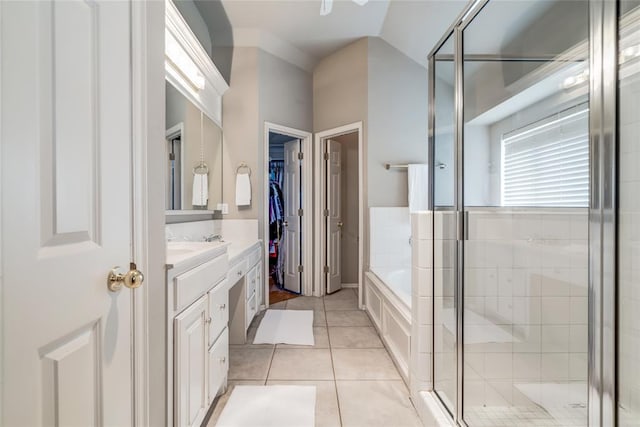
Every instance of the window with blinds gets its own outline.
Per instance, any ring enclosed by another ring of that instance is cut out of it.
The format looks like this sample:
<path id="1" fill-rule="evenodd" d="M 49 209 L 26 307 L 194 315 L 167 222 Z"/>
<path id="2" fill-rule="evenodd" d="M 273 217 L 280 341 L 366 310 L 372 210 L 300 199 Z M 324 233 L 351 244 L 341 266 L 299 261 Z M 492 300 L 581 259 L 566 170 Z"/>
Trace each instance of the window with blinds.
<path id="1" fill-rule="evenodd" d="M 585 207 L 589 204 L 589 141 L 588 106 L 584 103 L 502 136 L 501 198 L 503 206 Z"/>

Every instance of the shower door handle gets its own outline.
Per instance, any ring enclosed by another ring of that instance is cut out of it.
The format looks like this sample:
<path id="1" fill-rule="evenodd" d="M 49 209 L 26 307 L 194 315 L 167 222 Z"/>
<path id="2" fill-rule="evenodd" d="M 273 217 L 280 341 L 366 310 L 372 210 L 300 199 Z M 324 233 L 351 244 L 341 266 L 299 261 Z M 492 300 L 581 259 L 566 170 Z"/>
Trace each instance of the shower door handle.
<path id="1" fill-rule="evenodd" d="M 468 240 L 468 211 L 456 211 L 456 239 L 460 241 L 461 240 Z"/>

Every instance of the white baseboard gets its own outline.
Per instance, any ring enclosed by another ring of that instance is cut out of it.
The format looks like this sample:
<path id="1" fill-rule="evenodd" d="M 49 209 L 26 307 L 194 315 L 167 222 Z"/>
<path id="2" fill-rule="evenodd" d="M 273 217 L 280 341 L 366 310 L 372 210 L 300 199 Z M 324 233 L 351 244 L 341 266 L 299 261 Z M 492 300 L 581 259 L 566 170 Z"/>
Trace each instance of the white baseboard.
<path id="1" fill-rule="evenodd" d="M 358 283 L 342 283 L 341 287 L 342 286 L 344 288 L 358 288 Z"/>

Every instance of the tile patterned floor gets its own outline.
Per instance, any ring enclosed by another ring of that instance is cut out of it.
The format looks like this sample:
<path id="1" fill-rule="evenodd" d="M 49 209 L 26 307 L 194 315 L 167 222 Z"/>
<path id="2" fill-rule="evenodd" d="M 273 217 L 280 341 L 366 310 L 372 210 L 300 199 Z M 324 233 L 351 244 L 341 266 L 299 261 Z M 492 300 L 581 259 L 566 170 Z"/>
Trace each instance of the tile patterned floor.
<path id="1" fill-rule="evenodd" d="M 340 292 L 322 298 L 301 297 L 276 304 L 273 309 L 314 309 L 314 334 L 316 343 L 314 347 L 282 345 L 255 345 L 251 344 L 261 317 L 256 318 L 249 331 L 249 344 L 230 347 L 229 387 L 226 394 L 221 396 L 208 423 L 208 427 L 214 427 L 234 385 L 280 384 L 317 385 L 316 426 L 329 427 L 337 426 L 354 427 L 392 426 L 396 427 L 421 426 L 420 421 L 409 399 L 409 393 L 397 370 L 366 313 L 357 310 L 357 293 L 352 289 L 344 289 Z"/>

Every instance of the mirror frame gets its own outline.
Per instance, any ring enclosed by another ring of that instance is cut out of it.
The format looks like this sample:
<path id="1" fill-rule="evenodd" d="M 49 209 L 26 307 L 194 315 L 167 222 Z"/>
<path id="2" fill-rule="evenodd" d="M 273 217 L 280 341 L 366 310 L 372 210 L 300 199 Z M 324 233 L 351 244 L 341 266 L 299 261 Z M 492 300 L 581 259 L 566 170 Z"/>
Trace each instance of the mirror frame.
<path id="1" fill-rule="evenodd" d="M 204 80 L 204 88 L 200 89 L 194 87 L 186 77 L 186 73 L 182 71 L 179 65 L 170 60 L 165 44 L 165 78 L 215 123 L 222 128 L 222 96 L 230 88 L 217 68 L 171 0 L 167 0 L 165 14 L 165 41 L 171 36 L 197 68 Z"/>

